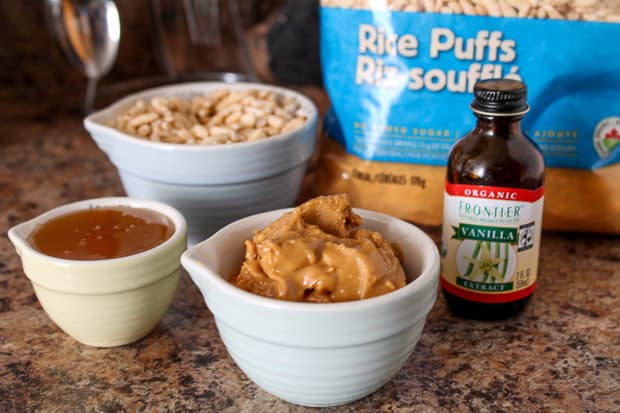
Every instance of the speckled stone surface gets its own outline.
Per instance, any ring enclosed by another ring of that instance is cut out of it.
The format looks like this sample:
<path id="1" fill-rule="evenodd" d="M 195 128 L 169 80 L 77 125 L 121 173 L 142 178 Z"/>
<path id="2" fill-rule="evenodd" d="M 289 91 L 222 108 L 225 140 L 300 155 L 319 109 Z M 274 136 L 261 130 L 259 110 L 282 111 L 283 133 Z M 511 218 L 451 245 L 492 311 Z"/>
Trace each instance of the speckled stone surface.
<path id="1" fill-rule="evenodd" d="M 0 281 L 0 412 L 121 412 L 125 411 L 172 412 L 315 412 L 320 410 L 291 405 L 259 389 L 239 370 L 228 355 L 215 328 L 213 318 L 187 275 L 183 274 L 174 303 L 158 327 L 144 339 L 127 346 L 110 349 L 96 349 L 79 344 L 56 327 L 42 309 L 6 235 L 8 228 L 58 205 L 87 198 L 124 194 L 115 169 L 83 130 L 78 111 L 85 80 L 65 62 L 44 28 L 42 8 L 26 2 L 0 1 L 3 28 L 0 32 Z M 348 405 L 324 409 L 329 412 L 620 412 L 620 236 L 545 233 L 542 245 L 540 287 L 526 312 L 514 320 L 499 322 L 464 321 L 450 316 L 440 295 L 414 353 L 395 379 L 369 397 Z M 150 41 L 149 27 L 133 23 L 125 34 L 136 41 L 123 43 L 111 81 L 153 72 L 154 62 L 142 50 Z M 118 2 L 126 12 L 130 5 L 147 6 L 144 0 L 136 2 Z M 437 240 L 437 228 L 428 231 Z"/>
<path id="2" fill-rule="evenodd" d="M 188 276 L 184 273 L 173 305 L 157 328 L 140 342 L 118 348 L 96 349 L 78 343 L 59 330 L 43 311 L 6 236 L 7 228 L 60 204 L 92 197 L 124 194 L 115 169 L 82 128 L 79 116 L 61 116 L 38 118 L 16 117 L 4 122 L 0 143 L 0 412 L 44 411 L 49 412 L 83 411 L 96 412 L 145 411 L 272 412 L 312 412 L 318 410 L 287 404 L 257 387 L 236 367 L 220 340 L 211 315 Z M 499 322 L 464 321 L 449 315 L 441 295 L 430 315 L 423 334 L 412 357 L 393 380 L 377 392 L 352 404 L 324 409 L 328 412 L 490 411 L 620 412 L 620 237 L 608 235 L 560 234 L 545 233 L 542 246 L 540 286 L 529 308 L 516 319 Z M 427 230 L 437 241 L 438 229 Z"/>

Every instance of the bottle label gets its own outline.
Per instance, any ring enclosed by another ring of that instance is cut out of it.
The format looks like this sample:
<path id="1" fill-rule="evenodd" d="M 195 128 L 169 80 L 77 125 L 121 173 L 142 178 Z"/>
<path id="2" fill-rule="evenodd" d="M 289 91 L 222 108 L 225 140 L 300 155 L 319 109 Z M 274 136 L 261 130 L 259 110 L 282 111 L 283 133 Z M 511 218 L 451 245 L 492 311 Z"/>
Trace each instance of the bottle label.
<path id="1" fill-rule="evenodd" d="M 534 190 L 524 189 L 447 183 L 444 198 L 444 223 L 442 233 L 442 267 L 441 284 L 447 292 L 470 301 L 486 303 L 504 303 L 518 300 L 528 296 L 534 291 L 536 283 L 540 242 L 541 236 L 544 186 Z"/>

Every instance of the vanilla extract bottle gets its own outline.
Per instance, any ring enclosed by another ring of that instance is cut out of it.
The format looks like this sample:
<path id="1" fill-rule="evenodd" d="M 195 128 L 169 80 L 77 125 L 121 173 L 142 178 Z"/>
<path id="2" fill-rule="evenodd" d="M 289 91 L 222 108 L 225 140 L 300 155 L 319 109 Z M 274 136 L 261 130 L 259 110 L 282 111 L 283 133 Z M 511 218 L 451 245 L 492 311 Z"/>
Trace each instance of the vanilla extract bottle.
<path id="1" fill-rule="evenodd" d="M 474 87 L 474 98 L 471 108 L 477 119 L 475 128 L 455 143 L 449 154 L 445 192 L 442 237 L 442 263 L 441 286 L 449 308 L 455 314 L 463 317 L 488 320 L 508 318 L 521 312 L 530 300 L 536 287 L 541 234 L 545 169 L 543 156 L 535 143 L 521 130 L 521 121 L 529 110 L 526 85 L 521 81 L 505 79 L 491 79 L 478 82 Z"/>

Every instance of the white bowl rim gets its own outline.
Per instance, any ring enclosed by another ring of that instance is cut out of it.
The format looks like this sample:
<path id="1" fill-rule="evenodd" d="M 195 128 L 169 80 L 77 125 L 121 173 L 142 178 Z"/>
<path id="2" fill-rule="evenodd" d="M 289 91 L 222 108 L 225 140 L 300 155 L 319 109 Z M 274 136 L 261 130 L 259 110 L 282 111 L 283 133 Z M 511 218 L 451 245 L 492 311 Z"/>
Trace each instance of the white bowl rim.
<path id="1" fill-rule="evenodd" d="M 238 82 L 232 83 L 205 81 L 203 82 L 194 82 L 180 83 L 149 88 L 132 93 L 116 101 L 104 108 L 88 115 L 84 120 L 85 129 L 97 129 L 112 133 L 118 138 L 137 145 L 165 150 L 186 151 L 194 152 L 198 151 L 223 152 L 243 148 L 252 149 L 253 147 L 289 139 L 296 134 L 306 129 L 312 129 L 317 122 L 318 116 L 318 110 L 315 104 L 307 97 L 299 92 L 279 86 L 258 83 L 244 82 Z M 205 145 L 158 142 L 140 138 L 126 133 L 103 123 L 98 119 L 118 110 L 121 106 L 128 106 L 132 102 L 158 92 L 169 92 L 169 96 L 173 96 L 175 91 L 180 91 L 200 89 L 205 87 L 209 88 L 213 87 L 213 92 L 219 87 L 237 90 L 256 89 L 274 91 L 286 95 L 294 96 L 304 107 L 310 110 L 306 122 L 298 128 L 291 131 L 256 141 L 248 141 L 231 144 Z"/>
<path id="2" fill-rule="evenodd" d="M 73 266 L 77 267 L 119 263 L 126 261 L 139 259 L 152 254 L 156 254 L 161 250 L 166 249 L 171 244 L 179 242 L 181 238 L 186 236 L 187 224 L 182 214 L 172 206 L 161 202 L 131 197 L 99 197 L 73 202 L 57 206 L 10 228 L 7 235 L 15 245 L 28 250 L 33 256 L 50 261 L 62 266 Z M 82 260 L 68 259 L 50 256 L 39 251 L 26 240 L 35 228 L 53 218 L 69 213 L 87 209 L 113 206 L 123 206 L 148 209 L 160 213 L 167 217 L 173 222 L 175 229 L 173 233 L 168 239 L 152 248 L 138 253 L 122 257 L 96 260 Z M 18 233 L 28 227 L 31 227 L 25 236 Z"/>
<path id="3" fill-rule="evenodd" d="M 370 210 L 354 208 L 354 212 L 365 218 L 397 222 L 410 226 L 410 228 L 431 252 L 432 256 L 428 258 L 428 263 L 417 277 L 403 287 L 389 293 L 365 299 L 342 302 L 319 303 L 297 302 L 265 297 L 244 290 L 235 286 L 210 269 L 207 264 L 202 263 L 191 255 L 203 245 L 216 242 L 218 238 L 223 237 L 235 227 L 252 220 L 269 216 L 277 217 L 294 209 L 286 208 L 261 213 L 243 218 L 225 226 L 207 239 L 187 249 L 181 256 L 181 262 L 192 278 L 197 274 L 201 277 L 206 277 L 219 289 L 230 295 L 236 295 L 240 299 L 257 306 L 292 312 L 311 312 L 319 314 L 325 312 L 333 313 L 335 311 L 354 311 L 389 303 L 405 297 L 419 289 L 424 289 L 427 285 L 432 283 L 438 272 L 440 259 L 438 250 L 433 240 L 423 231 L 415 225 L 390 215 Z"/>

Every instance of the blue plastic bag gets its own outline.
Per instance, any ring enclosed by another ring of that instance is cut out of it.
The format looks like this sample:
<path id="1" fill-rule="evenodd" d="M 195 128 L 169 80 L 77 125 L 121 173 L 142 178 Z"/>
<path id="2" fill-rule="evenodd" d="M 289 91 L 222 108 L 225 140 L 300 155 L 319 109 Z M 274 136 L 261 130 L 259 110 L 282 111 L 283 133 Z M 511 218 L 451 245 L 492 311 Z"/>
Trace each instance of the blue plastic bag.
<path id="1" fill-rule="evenodd" d="M 317 186 L 319 192 L 349 192 L 356 206 L 379 210 L 416 222 L 435 225 L 440 223 L 445 161 L 453 142 L 473 127 L 475 120 L 469 109 L 474 83 L 479 79 L 501 77 L 522 79 L 528 86 L 531 110 L 524 120 L 523 128 L 542 150 L 548 167 L 544 223 L 546 228 L 620 233 L 620 24 L 548 19 L 505 18 L 380 10 L 321 7 L 321 53 L 324 83 L 333 106 L 323 126 L 329 138 L 322 157 Z"/>

